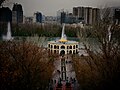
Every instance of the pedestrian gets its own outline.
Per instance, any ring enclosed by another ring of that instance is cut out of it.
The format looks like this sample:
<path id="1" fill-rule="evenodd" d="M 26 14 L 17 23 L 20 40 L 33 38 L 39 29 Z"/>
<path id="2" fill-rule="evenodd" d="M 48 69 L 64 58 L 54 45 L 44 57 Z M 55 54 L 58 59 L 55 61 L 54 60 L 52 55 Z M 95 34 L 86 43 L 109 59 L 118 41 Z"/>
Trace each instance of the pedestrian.
<path id="1" fill-rule="evenodd" d="M 72 78 L 71 76 L 70 79 L 71 83 L 73 79 Z"/>
<path id="2" fill-rule="evenodd" d="M 74 77 L 74 82 L 75 84 L 76 80 Z"/>
<path id="3" fill-rule="evenodd" d="M 53 90 L 52 86 L 51 88 L 50 86 L 50 90 Z"/>
<path id="4" fill-rule="evenodd" d="M 56 80 L 54 80 L 55 85 L 56 84 Z"/>
<path id="5" fill-rule="evenodd" d="M 60 75 L 60 70 L 58 70 L 57 71 Z"/>

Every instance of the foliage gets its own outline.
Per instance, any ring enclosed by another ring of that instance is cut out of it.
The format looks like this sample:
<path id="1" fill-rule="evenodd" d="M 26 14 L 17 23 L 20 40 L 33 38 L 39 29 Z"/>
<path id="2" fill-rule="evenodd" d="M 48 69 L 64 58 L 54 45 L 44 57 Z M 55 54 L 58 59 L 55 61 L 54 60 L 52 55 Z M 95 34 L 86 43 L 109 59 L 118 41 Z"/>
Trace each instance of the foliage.
<path id="1" fill-rule="evenodd" d="M 14 23 L 11 24 L 12 30 L 12 36 L 33 36 L 37 34 L 40 38 L 42 36 L 49 37 L 60 37 L 61 35 L 62 26 L 55 24 L 43 24 L 45 25 L 41 24 L 12 24 Z M 77 29 L 73 27 L 69 26 L 66 26 L 65 28 L 65 32 L 68 37 L 77 37 Z M 3 36 L 1 35 L 6 34 L 7 30 L 7 23 L 0 23 L 0 27 L 1 25 L 0 30 L 0 35 Z"/>
<path id="2" fill-rule="evenodd" d="M 26 42 L 21 42 L 9 41 L 7 42 L 0 42 L 0 89 L 3 90 L 37 90 L 37 89 L 42 90 L 47 90 L 48 88 L 50 78 L 51 79 L 54 68 L 53 61 L 54 61 L 56 57 L 54 54 L 54 56 L 46 52 L 48 52 L 46 49 L 42 48 L 30 43 Z M 51 59 L 52 57 L 52 61 Z"/>
<path id="3" fill-rule="evenodd" d="M 66 26 L 65 28 L 65 32 L 68 37 L 77 37 L 77 30 L 78 32 L 77 28 L 69 26 Z"/>
<path id="4" fill-rule="evenodd" d="M 4 1 L 7 1 L 5 0 L 0 0 L 0 7 Z"/>
<path id="5" fill-rule="evenodd" d="M 120 39 L 118 38 L 120 34 L 120 29 L 119 25 L 111 22 L 110 19 L 105 16 L 94 25 L 91 27 L 92 31 L 91 33 L 96 39 L 99 43 L 99 47 L 100 51 L 98 52 L 92 51 L 91 46 L 93 45 L 89 45 L 89 47 L 86 45 L 84 45 L 86 50 L 89 55 L 90 56 L 73 56 L 73 60 L 75 70 L 77 77 L 77 79 L 82 89 L 83 90 L 107 90 L 111 89 L 115 90 L 116 89 L 120 89 L 119 85 L 120 81 L 119 77 L 120 75 Z M 81 35 L 80 37 L 85 38 L 87 37 Z"/>

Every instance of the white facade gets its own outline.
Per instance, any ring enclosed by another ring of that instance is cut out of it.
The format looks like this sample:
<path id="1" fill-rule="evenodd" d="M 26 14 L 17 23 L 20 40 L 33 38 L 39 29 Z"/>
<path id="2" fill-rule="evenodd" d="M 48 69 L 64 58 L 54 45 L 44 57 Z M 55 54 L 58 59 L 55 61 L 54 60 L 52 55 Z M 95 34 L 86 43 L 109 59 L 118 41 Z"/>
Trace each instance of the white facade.
<path id="1" fill-rule="evenodd" d="M 66 43 L 61 43 L 58 41 L 54 42 L 56 41 L 50 41 L 48 44 L 48 48 L 51 53 L 55 53 L 64 54 L 74 54 L 78 53 L 78 43 L 74 41 L 70 41 Z"/>
<path id="2" fill-rule="evenodd" d="M 77 54 L 78 52 L 78 42 L 74 41 L 71 41 L 67 40 L 66 35 L 65 36 L 64 31 L 65 25 L 63 25 L 62 33 L 61 38 L 60 40 L 54 41 L 49 41 L 48 44 L 48 49 L 50 53 L 54 53 L 65 54 Z"/>

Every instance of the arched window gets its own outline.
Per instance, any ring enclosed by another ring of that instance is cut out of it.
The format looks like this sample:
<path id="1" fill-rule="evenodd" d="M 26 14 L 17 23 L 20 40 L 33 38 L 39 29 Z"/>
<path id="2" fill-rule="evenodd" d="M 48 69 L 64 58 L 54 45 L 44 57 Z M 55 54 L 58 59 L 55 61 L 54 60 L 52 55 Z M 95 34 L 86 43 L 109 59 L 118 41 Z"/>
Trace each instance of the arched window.
<path id="1" fill-rule="evenodd" d="M 56 45 L 54 45 L 54 49 L 56 49 Z"/>
<path id="2" fill-rule="evenodd" d="M 75 50 L 73 50 L 73 54 L 75 54 Z"/>
<path id="3" fill-rule="evenodd" d="M 52 48 L 53 48 L 52 44 L 51 47 Z"/>
<path id="4" fill-rule="evenodd" d="M 59 46 L 57 46 L 57 49 L 59 49 Z"/>
<path id="5" fill-rule="evenodd" d="M 78 48 L 78 45 L 76 45 L 76 48 Z"/>
<path id="6" fill-rule="evenodd" d="M 65 54 L 65 51 L 63 49 L 60 53 L 61 56 Z"/>
<path id="7" fill-rule="evenodd" d="M 48 51 L 50 54 L 50 49 Z"/>
<path id="8" fill-rule="evenodd" d="M 75 49 L 75 45 L 74 44 L 73 49 Z"/>
<path id="9" fill-rule="evenodd" d="M 76 50 L 77 55 L 78 54 L 78 50 Z"/>
<path id="10" fill-rule="evenodd" d="M 70 49 L 72 49 L 72 46 L 70 46 Z"/>
<path id="11" fill-rule="evenodd" d="M 56 50 L 54 50 L 54 53 L 56 53 Z"/>
<path id="12" fill-rule="evenodd" d="M 72 54 L 72 51 L 70 49 L 69 54 Z"/>
<path id="13" fill-rule="evenodd" d="M 50 44 L 48 46 L 50 49 Z"/>
<path id="14" fill-rule="evenodd" d="M 69 46 L 67 46 L 67 49 L 69 49 Z"/>
<path id="15" fill-rule="evenodd" d="M 57 53 L 59 53 L 59 50 L 57 50 Z"/>
<path id="16" fill-rule="evenodd" d="M 61 49 L 65 49 L 65 46 L 61 46 Z"/>

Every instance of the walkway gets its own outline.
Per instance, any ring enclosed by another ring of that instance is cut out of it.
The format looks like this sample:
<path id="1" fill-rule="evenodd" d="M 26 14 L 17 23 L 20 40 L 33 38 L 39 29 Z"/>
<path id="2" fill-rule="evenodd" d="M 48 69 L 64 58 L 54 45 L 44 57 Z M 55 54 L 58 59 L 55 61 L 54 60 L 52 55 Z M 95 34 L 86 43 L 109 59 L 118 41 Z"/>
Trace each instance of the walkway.
<path id="1" fill-rule="evenodd" d="M 51 85 L 52 88 L 55 88 L 53 89 L 49 89 L 52 90 L 78 90 L 78 84 L 76 78 L 75 72 L 72 65 L 72 61 L 71 58 L 66 56 L 62 57 L 60 56 L 59 60 L 55 61 L 54 63 L 55 67 L 55 71 L 53 72 L 53 76 L 52 81 L 53 81 Z M 57 89 L 58 88 L 60 89 Z"/>

